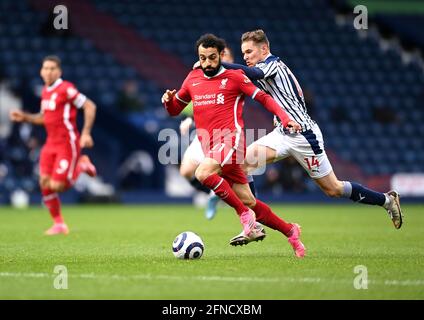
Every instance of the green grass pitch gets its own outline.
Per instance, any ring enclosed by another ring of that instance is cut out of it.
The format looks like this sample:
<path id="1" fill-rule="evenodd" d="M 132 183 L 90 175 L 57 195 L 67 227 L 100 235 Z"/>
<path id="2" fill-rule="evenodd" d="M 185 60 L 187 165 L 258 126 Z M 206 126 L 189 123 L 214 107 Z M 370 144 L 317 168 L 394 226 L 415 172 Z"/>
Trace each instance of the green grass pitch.
<path id="1" fill-rule="evenodd" d="M 25 210 L 16 210 L 6 207 L 0 208 L 0 299 L 266 299 L 424 299 L 424 205 L 403 205 L 406 220 L 402 229 L 396 231 L 382 208 L 356 205 L 341 205 L 336 203 L 325 205 L 272 205 L 273 210 L 287 220 L 302 224 L 302 238 L 307 248 L 307 257 L 302 260 L 296 259 L 286 239 L 277 232 L 268 228 L 265 241 L 241 247 L 229 247 L 228 240 L 242 229 L 235 214 L 227 207 L 221 207 L 215 219 L 208 222 L 203 216 L 203 211 L 187 205 L 127 206 L 111 205 L 65 206 L 62 211 L 72 232 L 67 236 L 44 237 L 43 232 L 52 223 L 45 209 L 36 207 Z M 176 234 L 188 230 L 198 233 L 206 244 L 202 259 L 190 261 L 175 259 L 170 248 Z M 68 288 L 59 290 L 52 286 L 59 275 L 53 271 L 56 265 L 64 265 L 68 273 Z M 365 272 L 355 273 L 354 268 L 359 265 L 365 266 L 368 280 L 367 289 L 356 289 L 354 285 Z"/>

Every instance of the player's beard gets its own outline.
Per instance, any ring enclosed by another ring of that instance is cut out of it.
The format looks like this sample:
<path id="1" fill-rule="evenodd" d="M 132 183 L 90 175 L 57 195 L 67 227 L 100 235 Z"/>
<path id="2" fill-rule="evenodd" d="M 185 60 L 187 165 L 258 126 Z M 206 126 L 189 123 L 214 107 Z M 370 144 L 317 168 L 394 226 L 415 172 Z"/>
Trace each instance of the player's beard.
<path id="1" fill-rule="evenodd" d="M 204 73 L 207 77 L 212 77 L 216 75 L 219 71 L 221 67 L 221 60 L 219 60 L 219 62 L 217 66 L 218 67 L 212 68 L 211 68 L 208 70 L 206 70 L 206 69 L 202 67 L 202 69 Z"/>

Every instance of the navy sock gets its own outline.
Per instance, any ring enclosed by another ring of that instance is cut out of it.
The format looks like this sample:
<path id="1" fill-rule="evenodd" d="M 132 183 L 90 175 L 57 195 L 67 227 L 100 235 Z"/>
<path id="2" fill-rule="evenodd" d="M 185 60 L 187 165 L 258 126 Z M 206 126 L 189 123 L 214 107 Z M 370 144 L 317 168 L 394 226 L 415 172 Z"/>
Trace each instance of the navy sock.
<path id="1" fill-rule="evenodd" d="M 344 181 L 344 189 L 343 196 L 349 198 L 355 202 L 359 202 L 364 204 L 384 206 L 386 200 L 386 196 L 382 193 L 371 190 L 359 184 L 354 182 Z"/>
<path id="2" fill-rule="evenodd" d="M 210 193 L 210 189 L 200 183 L 201 182 L 194 177 L 189 181 L 192 186 L 196 189 L 205 193 L 208 194 Z"/>
<path id="3" fill-rule="evenodd" d="M 256 190 L 255 185 L 253 178 L 253 176 L 249 175 L 247 177 L 249 185 L 249 187 L 251 191 L 255 198 L 257 198 Z"/>

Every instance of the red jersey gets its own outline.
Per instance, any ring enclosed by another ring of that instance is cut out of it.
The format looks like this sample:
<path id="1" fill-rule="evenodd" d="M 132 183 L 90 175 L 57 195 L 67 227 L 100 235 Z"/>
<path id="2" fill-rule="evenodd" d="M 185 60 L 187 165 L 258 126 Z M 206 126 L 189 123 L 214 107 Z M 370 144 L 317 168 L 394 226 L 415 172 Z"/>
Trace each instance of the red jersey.
<path id="1" fill-rule="evenodd" d="M 245 141 L 242 139 L 244 131 L 244 122 L 242 116 L 244 101 L 244 96 L 248 95 L 262 104 L 270 111 L 281 118 L 285 127 L 290 120 L 287 115 L 271 97 L 256 87 L 252 83 L 242 70 L 228 70 L 222 67 L 218 74 L 212 77 L 205 76 L 202 70 L 198 69 L 191 71 L 183 83 L 181 88 L 170 102 L 166 103 L 165 106 L 171 115 L 178 115 L 190 101 L 193 101 L 193 114 L 199 138 L 206 155 L 208 149 L 205 145 L 206 141 L 202 141 L 202 130 L 207 132 L 210 138 L 209 145 L 211 150 L 217 145 L 216 131 L 229 132 L 233 135 L 233 148 L 237 149 L 240 141 L 244 146 Z"/>
<path id="2" fill-rule="evenodd" d="M 192 101 L 193 105 L 193 114 L 197 129 L 204 129 L 211 135 L 214 130 L 225 129 L 233 131 L 244 130 L 244 124 L 242 114 L 245 94 L 251 96 L 258 90 L 240 70 L 229 70 L 223 69 L 214 77 L 206 77 L 201 69 L 195 69 L 187 77 L 184 82 L 176 97 L 184 101 Z"/>
<path id="3" fill-rule="evenodd" d="M 86 101 L 86 97 L 78 91 L 74 85 L 70 82 L 58 79 L 50 86 L 44 86 L 42 91 L 41 112 L 44 116 L 44 124 L 47 134 L 47 144 L 60 144 L 74 142 L 79 138 L 79 134 L 76 121 L 77 119 L 77 109 L 81 108 Z"/>

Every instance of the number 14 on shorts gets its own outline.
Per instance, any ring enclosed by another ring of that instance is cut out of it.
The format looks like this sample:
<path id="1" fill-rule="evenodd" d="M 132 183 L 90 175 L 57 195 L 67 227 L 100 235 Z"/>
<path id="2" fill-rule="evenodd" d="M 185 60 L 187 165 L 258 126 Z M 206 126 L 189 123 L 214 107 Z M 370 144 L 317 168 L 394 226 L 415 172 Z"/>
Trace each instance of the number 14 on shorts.
<path id="1" fill-rule="evenodd" d="M 311 157 L 304 158 L 304 162 L 305 161 L 307 165 L 309 170 L 312 171 L 318 169 L 320 165 L 318 160 L 315 156 L 311 156 Z"/>

